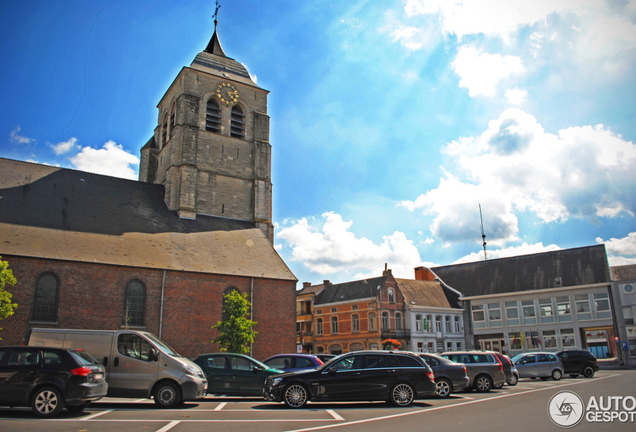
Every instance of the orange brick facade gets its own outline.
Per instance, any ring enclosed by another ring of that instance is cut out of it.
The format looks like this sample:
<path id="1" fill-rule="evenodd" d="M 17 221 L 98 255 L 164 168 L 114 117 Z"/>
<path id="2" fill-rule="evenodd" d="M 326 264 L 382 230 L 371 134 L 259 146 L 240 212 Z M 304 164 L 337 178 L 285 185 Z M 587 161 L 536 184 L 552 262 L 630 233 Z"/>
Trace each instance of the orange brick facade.
<path id="1" fill-rule="evenodd" d="M 252 302 L 253 320 L 257 322 L 255 329 L 258 333 L 253 344 L 253 357 L 262 360 L 273 354 L 295 351 L 295 282 L 188 272 L 166 271 L 162 270 L 11 256 L 1 257 L 7 261 L 17 281 L 17 285 L 5 287 L 13 296 L 12 302 L 19 304 L 14 315 L 0 321 L 2 345 L 21 344 L 26 329 L 38 327 L 47 328 L 120 329 L 124 323 L 124 295 L 126 284 L 133 279 L 141 281 L 145 287 L 144 327 L 133 327 L 159 336 L 183 356 L 192 357 L 205 353 L 218 351 L 218 345 L 210 343 L 217 333 L 211 328 L 221 317 L 223 291 L 231 286 L 248 295 Z M 38 278 L 46 272 L 53 273 L 59 280 L 57 323 L 32 322 L 33 299 Z M 163 289 L 163 314 L 162 309 L 162 285 Z"/>

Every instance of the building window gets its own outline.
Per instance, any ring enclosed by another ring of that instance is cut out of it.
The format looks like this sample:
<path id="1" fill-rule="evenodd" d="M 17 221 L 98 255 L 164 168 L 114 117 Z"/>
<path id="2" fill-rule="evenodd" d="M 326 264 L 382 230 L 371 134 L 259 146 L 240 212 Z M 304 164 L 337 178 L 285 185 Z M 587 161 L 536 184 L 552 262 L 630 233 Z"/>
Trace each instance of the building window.
<path id="1" fill-rule="evenodd" d="M 219 133 L 221 132 L 221 111 L 219 106 L 217 102 L 212 98 L 207 101 L 206 118 L 206 124 L 205 129 L 210 132 Z"/>
<path id="2" fill-rule="evenodd" d="M 389 312 L 385 312 L 382 312 L 382 329 L 389 329 L 390 327 L 389 316 Z"/>
<path id="3" fill-rule="evenodd" d="M 561 322 L 568 322 L 572 321 L 572 317 L 571 313 L 569 296 L 561 296 L 556 298 L 557 307 L 558 321 Z"/>
<path id="4" fill-rule="evenodd" d="M 594 297 L 596 316 L 597 319 L 606 319 L 611 318 L 611 314 L 608 295 L 607 293 L 599 293 L 594 295 Z"/>
<path id="5" fill-rule="evenodd" d="M 461 331 L 461 326 L 460 317 L 458 316 L 456 316 L 454 320 L 455 322 L 455 331 L 456 333 L 460 333 Z"/>
<path id="6" fill-rule="evenodd" d="M 552 301 L 551 297 L 546 299 L 539 299 L 539 303 L 540 319 L 542 324 L 547 323 L 554 323 L 554 315 Z"/>
<path id="7" fill-rule="evenodd" d="M 451 333 L 452 329 L 451 317 L 450 316 L 446 316 L 445 319 L 445 328 L 447 333 Z"/>
<path id="8" fill-rule="evenodd" d="M 507 325 L 512 326 L 520 324 L 519 316 L 518 305 L 516 301 L 515 301 L 505 303 Z"/>
<path id="9" fill-rule="evenodd" d="M 502 327 L 502 322 L 501 307 L 500 303 L 489 303 L 488 306 L 489 326 L 494 327 Z"/>
<path id="10" fill-rule="evenodd" d="M 452 342 L 447 342 L 447 351 L 452 351 L 453 347 L 452 349 Z"/>
<path id="11" fill-rule="evenodd" d="M 375 343 L 370 343 L 369 345 L 369 349 L 372 350 L 378 350 L 379 348 L 379 344 Z"/>
<path id="12" fill-rule="evenodd" d="M 441 332 L 442 330 L 442 319 L 439 315 L 435 317 L 435 322 L 436 332 Z"/>
<path id="13" fill-rule="evenodd" d="M 583 294 L 579 295 L 575 295 L 575 300 L 577 315 L 578 320 L 592 320 L 592 315 L 590 306 L 589 295 L 587 294 Z"/>
<path id="14" fill-rule="evenodd" d="M 419 315 L 419 314 L 415 316 L 415 328 L 417 332 L 421 332 L 422 330 L 422 315 Z"/>
<path id="15" fill-rule="evenodd" d="M 338 332 L 338 318 L 334 316 L 335 317 L 331 317 L 331 333 L 333 334 L 337 334 Z"/>
<path id="16" fill-rule="evenodd" d="M 353 314 L 355 315 L 352 315 L 352 331 L 354 332 L 358 332 L 360 331 L 359 324 L 359 317 L 357 314 Z"/>
<path id="17" fill-rule="evenodd" d="M 174 102 L 171 109 L 170 120 L 170 132 L 172 132 L 176 122 L 176 105 Z"/>
<path id="18" fill-rule="evenodd" d="M 423 342 L 417 342 L 417 352 L 422 352 L 424 351 L 423 346 Z"/>
<path id="19" fill-rule="evenodd" d="M 138 280 L 132 280 L 128 282 L 125 291 L 124 314 L 124 322 L 125 326 L 144 326 L 145 295 L 145 288 L 142 282 Z"/>
<path id="20" fill-rule="evenodd" d="M 485 319 L 484 305 L 474 305 L 476 306 L 472 306 L 473 322 L 474 329 L 475 328 L 483 328 L 486 326 Z"/>
<path id="21" fill-rule="evenodd" d="M 233 105 L 231 112 L 231 137 L 238 138 L 245 139 L 245 118 L 243 110 L 240 105 Z"/>
<path id="22" fill-rule="evenodd" d="M 514 333 L 509 333 L 508 337 L 511 351 L 512 350 L 522 350 L 521 333 L 519 332 L 512 332 Z"/>
<path id="23" fill-rule="evenodd" d="M 337 309 L 336 307 L 332 307 L 331 309 L 331 313 L 337 313 Z"/>
<path id="24" fill-rule="evenodd" d="M 167 142 L 168 132 L 168 115 L 166 114 L 164 118 L 163 124 L 162 128 L 161 147 L 165 146 Z"/>
<path id="25" fill-rule="evenodd" d="M 323 320 L 322 318 L 318 318 L 316 324 L 316 331 L 317 335 L 323 335 Z"/>
<path id="26" fill-rule="evenodd" d="M 41 275 L 37 282 L 32 317 L 32 321 L 51 322 L 56 322 L 57 318 L 57 305 L 59 286 L 59 280 L 54 274 L 48 273 Z"/>
<path id="27" fill-rule="evenodd" d="M 358 306 L 359 305 L 356 304 L 352 305 L 352 310 L 358 310 Z"/>
<path id="28" fill-rule="evenodd" d="M 532 324 L 537 324 L 535 305 L 533 300 L 528 301 L 522 301 L 523 319 L 525 325 Z"/>
<path id="29" fill-rule="evenodd" d="M 374 312 L 368 314 L 369 326 L 369 331 L 375 331 L 376 329 L 376 313 L 372 313 Z"/>
<path id="30" fill-rule="evenodd" d="M 432 315 L 427 315 L 427 316 L 424 322 L 424 327 L 425 331 L 430 332 L 432 332 L 433 331 L 432 326 L 433 326 Z"/>
<path id="31" fill-rule="evenodd" d="M 554 330 L 544 330 L 542 332 L 544 348 L 547 350 L 556 350 L 557 348 L 557 344 L 556 331 Z"/>
<path id="32" fill-rule="evenodd" d="M 574 335 L 574 330 L 572 329 L 561 329 L 560 332 L 562 346 L 563 348 L 572 347 L 576 346 L 576 343 Z"/>
<path id="33" fill-rule="evenodd" d="M 322 309 L 320 309 L 316 311 L 317 315 L 322 315 Z"/>
<path id="34" fill-rule="evenodd" d="M 525 334 L 525 340 L 524 338 L 525 345 L 525 349 L 531 350 L 529 349 L 531 349 L 535 350 L 540 349 L 540 341 L 538 331 L 526 331 Z"/>
<path id="35" fill-rule="evenodd" d="M 388 289 L 388 297 L 389 303 L 395 303 L 395 293 L 393 289 Z"/>
<path id="36" fill-rule="evenodd" d="M 402 315 L 400 312 L 396 312 L 395 315 L 395 328 L 399 330 L 403 329 L 402 328 Z"/>

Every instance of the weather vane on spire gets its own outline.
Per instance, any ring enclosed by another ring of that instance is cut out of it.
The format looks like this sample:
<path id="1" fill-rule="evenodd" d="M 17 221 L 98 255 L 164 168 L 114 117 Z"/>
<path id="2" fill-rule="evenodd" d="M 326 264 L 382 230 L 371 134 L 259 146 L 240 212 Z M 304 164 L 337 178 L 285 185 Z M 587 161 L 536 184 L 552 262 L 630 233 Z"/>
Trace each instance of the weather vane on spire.
<path id="1" fill-rule="evenodd" d="M 218 12 L 221 6 L 218 1 L 219 0 L 216 0 L 216 6 L 214 16 L 213 14 L 214 19 L 215 31 L 218 23 Z"/>

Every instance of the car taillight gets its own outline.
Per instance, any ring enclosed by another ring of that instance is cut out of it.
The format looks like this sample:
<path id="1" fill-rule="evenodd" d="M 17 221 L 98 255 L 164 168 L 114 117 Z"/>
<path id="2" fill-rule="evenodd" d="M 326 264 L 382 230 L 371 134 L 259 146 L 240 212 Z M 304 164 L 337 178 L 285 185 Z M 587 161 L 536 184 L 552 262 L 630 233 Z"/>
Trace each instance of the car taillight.
<path id="1" fill-rule="evenodd" d="M 467 375 L 467 370 L 466 366 L 463 367 L 464 371 L 464 374 Z"/>
<path id="2" fill-rule="evenodd" d="M 71 373 L 74 375 L 83 376 L 87 376 L 91 374 L 92 373 L 92 369 L 88 367 L 79 367 L 81 368 L 76 368 L 71 370 Z"/>
<path id="3" fill-rule="evenodd" d="M 435 383 L 435 379 L 434 374 L 431 370 L 430 372 L 427 372 L 426 374 L 430 380 L 434 383 Z"/>
<path id="4" fill-rule="evenodd" d="M 499 363 L 499 367 L 500 371 L 503 371 L 503 365 L 501 361 L 498 356 L 495 356 L 497 360 Z"/>

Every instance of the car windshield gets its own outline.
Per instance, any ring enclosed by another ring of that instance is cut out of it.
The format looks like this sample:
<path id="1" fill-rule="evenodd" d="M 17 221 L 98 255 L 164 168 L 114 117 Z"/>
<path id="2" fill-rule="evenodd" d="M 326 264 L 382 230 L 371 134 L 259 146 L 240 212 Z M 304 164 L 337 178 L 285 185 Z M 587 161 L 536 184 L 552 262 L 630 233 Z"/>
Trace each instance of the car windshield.
<path id="1" fill-rule="evenodd" d="M 516 363 L 519 359 L 523 357 L 523 354 L 519 354 L 515 356 L 511 359 L 512 362 L 516 364 Z"/>
<path id="2" fill-rule="evenodd" d="M 166 354 L 173 357 L 181 357 L 181 355 L 179 354 L 162 340 L 149 333 L 145 333 L 144 336 L 151 340 L 158 348 Z"/>

